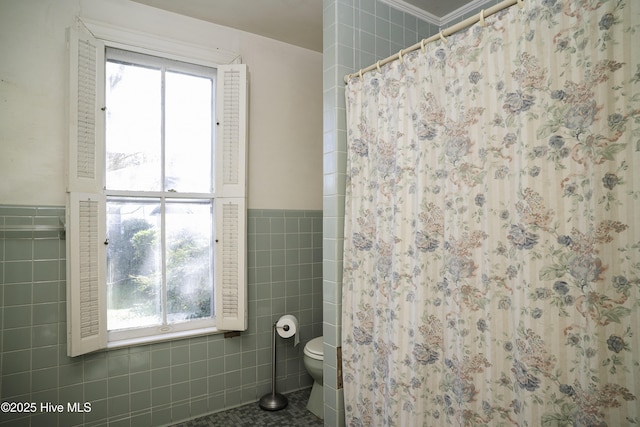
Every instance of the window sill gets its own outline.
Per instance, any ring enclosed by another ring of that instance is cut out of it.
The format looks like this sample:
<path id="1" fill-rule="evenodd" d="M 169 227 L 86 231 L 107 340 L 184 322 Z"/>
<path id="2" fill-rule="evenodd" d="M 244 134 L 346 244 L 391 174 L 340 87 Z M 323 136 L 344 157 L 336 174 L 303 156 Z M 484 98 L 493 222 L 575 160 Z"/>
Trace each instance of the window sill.
<path id="1" fill-rule="evenodd" d="M 221 334 L 227 332 L 214 327 L 205 327 L 207 328 L 191 329 L 193 330 L 168 332 L 167 333 L 150 336 L 141 337 L 111 341 L 107 342 L 107 348 L 108 350 L 147 344 L 152 344 L 162 342 L 184 339 L 192 338 L 207 335 Z"/>

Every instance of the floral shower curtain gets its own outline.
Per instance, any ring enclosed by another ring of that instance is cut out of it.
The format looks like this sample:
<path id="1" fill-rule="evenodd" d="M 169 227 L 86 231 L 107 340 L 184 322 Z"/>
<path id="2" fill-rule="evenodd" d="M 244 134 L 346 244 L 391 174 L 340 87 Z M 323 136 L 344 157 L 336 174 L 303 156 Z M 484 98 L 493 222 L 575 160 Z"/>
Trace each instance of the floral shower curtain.
<path id="1" fill-rule="evenodd" d="M 461 32 L 412 52 L 380 69 L 349 80 L 346 90 L 348 127 L 343 292 L 342 344 L 346 422 L 350 426 L 623 426 L 640 424 L 640 43 L 640 2 L 633 0 L 525 0 L 522 7 L 512 6 Z"/>

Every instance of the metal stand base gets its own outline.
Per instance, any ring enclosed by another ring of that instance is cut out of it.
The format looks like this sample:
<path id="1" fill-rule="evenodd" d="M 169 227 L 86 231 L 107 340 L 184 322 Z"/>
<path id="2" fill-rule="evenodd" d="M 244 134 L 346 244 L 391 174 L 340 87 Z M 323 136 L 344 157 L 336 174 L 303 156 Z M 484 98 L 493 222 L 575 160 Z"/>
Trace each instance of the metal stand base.
<path id="1" fill-rule="evenodd" d="M 270 393 L 263 396 L 259 401 L 259 405 L 262 409 L 270 411 L 277 411 L 285 408 L 288 404 L 288 399 L 283 395 L 279 393 Z"/>
<path id="2" fill-rule="evenodd" d="M 272 388 L 271 392 L 263 396 L 259 401 L 259 405 L 263 410 L 274 411 L 284 409 L 288 404 L 288 399 L 284 395 L 277 393 L 275 388 L 276 380 L 276 333 L 277 323 L 274 323 L 272 334 Z"/>

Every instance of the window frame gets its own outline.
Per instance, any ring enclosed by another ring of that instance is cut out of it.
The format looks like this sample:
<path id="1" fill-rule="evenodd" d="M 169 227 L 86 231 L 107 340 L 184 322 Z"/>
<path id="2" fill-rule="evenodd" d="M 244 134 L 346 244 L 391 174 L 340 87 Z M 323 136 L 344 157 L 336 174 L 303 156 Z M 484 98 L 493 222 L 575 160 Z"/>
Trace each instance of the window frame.
<path id="1" fill-rule="evenodd" d="M 215 163 L 213 150 L 215 138 L 215 103 L 210 106 L 212 111 L 211 124 L 212 151 L 210 165 L 212 173 L 208 192 L 178 192 L 164 187 L 166 183 L 162 183 L 163 189 L 154 191 L 111 189 L 105 181 L 105 193 L 108 205 L 110 199 L 114 198 L 124 200 L 149 199 L 156 200 L 163 206 L 180 200 L 189 201 L 199 200 L 211 202 L 211 225 L 212 233 L 210 237 L 211 251 L 215 252 L 213 247 L 215 238 L 214 213 L 213 209 L 216 200 L 214 171 Z M 207 67 L 146 54 L 135 51 L 116 48 L 106 45 L 105 62 L 132 64 L 137 66 L 158 69 L 163 73 L 174 72 L 187 74 L 211 79 L 213 83 L 212 92 L 212 101 L 215 101 L 215 86 L 217 79 L 217 67 Z M 129 341 L 139 339 L 152 339 L 156 336 L 162 336 L 169 331 L 176 333 L 185 333 L 196 330 L 215 330 L 216 323 L 214 317 L 196 319 L 184 322 L 172 323 L 123 329 L 110 329 L 107 321 L 107 330 L 108 342 Z M 211 253 L 211 280 L 214 281 L 213 272 L 215 255 Z M 161 142 L 162 160 L 166 158 L 165 144 Z M 166 280 L 166 264 L 162 263 L 162 278 Z M 161 299 L 166 300 L 166 284 L 160 288 L 164 294 Z M 161 239 L 162 252 L 166 251 L 165 240 Z M 161 141 L 165 139 L 167 135 L 161 135 Z M 105 148 L 109 146 L 105 137 Z M 165 209 L 162 209 L 162 215 L 165 216 Z M 160 168 L 167 167 L 165 162 Z M 163 124 L 160 131 L 164 132 Z M 164 312 L 163 319 L 168 315 Z M 105 131 L 108 126 L 105 121 Z M 164 172 L 158 175 L 164 177 Z M 167 89 L 161 84 L 163 90 Z M 212 293 L 212 304 L 214 298 Z"/>
<path id="2" fill-rule="evenodd" d="M 238 54 L 184 43 L 110 25 L 77 18 L 74 26 L 67 30 L 67 45 L 69 57 L 68 111 L 69 133 L 67 192 L 67 346 L 70 357 L 102 349 L 169 340 L 232 330 L 241 331 L 247 328 L 246 235 L 246 193 L 248 73 Z M 213 227 L 215 239 L 214 276 L 215 326 L 204 325 L 196 320 L 188 330 L 165 326 L 154 334 L 141 337 L 114 336 L 106 331 L 106 219 L 104 115 L 106 46 L 217 69 L 215 133 L 214 222 Z"/>

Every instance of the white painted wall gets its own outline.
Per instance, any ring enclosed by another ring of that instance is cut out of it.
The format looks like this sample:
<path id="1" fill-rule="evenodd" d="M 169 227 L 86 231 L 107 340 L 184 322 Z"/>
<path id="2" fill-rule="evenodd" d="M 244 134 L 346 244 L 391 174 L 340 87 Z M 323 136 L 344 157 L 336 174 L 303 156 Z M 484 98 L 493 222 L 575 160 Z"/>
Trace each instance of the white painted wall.
<path id="1" fill-rule="evenodd" d="M 65 205 L 64 181 L 66 144 L 65 91 L 66 71 L 65 28 L 72 25 L 76 16 L 159 35 L 164 38 L 237 52 L 248 66 L 250 75 L 249 209 L 322 209 L 322 54 L 245 32 L 162 11 L 126 0 L 0 0 L 0 204 L 27 205 Z"/>

